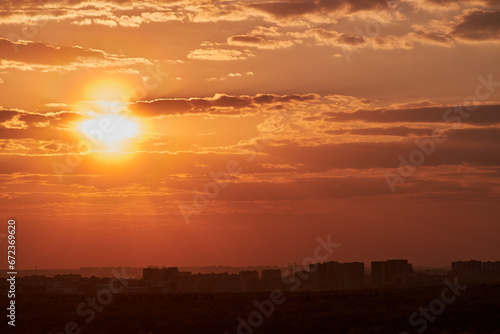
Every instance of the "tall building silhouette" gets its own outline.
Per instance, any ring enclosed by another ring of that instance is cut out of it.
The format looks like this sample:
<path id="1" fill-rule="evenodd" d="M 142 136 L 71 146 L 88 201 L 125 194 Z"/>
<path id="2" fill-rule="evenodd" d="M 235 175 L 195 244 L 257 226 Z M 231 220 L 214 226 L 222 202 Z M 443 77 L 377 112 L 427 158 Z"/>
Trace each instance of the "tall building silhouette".
<path id="1" fill-rule="evenodd" d="M 458 276 L 461 277 L 477 277 L 481 274 L 482 268 L 482 261 L 471 260 L 469 261 L 460 261 L 452 262 L 452 275 Z"/>
<path id="2" fill-rule="evenodd" d="M 393 260 L 381 261 L 373 261 L 371 264 L 371 272 L 372 286 L 376 287 L 381 286 L 407 283 L 414 272 L 413 271 L 412 265 L 408 263 L 408 260 L 398 259 L 391 259 Z"/>
<path id="3" fill-rule="evenodd" d="M 256 271 L 243 271 L 239 272 L 240 284 L 240 289 L 243 291 L 257 291 L 258 289 L 258 281 L 259 277 L 258 275 L 258 271 L 254 270 Z"/>
<path id="4" fill-rule="evenodd" d="M 364 278 L 364 263 L 359 262 L 345 263 L 340 263 L 336 261 L 331 261 L 329 262 L 314 264 L 310 265 L 310 270 L 312 277 L 312 285 L 314 290 L 332 290 L 345 289 L 358 288 L 362 287 Z M 315 268 L 316 266 L 316 270 L 312 270 Z"/>
<path id="5" fill-rule="evenodd" d="M 343 288 L 345 289 L 362 288 L 364 281 L 364 263 L 358 262 L 353 262 L 349 263 L 342 263 L 343 283 Z"/>

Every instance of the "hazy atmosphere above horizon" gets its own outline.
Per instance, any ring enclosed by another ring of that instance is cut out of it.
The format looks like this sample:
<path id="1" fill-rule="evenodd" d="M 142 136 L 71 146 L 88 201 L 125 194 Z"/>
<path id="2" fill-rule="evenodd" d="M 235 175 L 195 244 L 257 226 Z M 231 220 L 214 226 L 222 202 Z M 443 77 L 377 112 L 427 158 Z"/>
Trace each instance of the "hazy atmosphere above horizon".
<path id="1" fill-rule="evenodd" d="M 319 236 L 340 244 L 331 260 L 365 262 L 395 258 L 407 259 L 415 265 L 445 266 L 458 259 L 497 260 L 500 256 L 500 57 L 500 2 L 495 0 L 414 0 L 162 1 L 13 0 L 0 2 L 0 207 L 4 222 L 14 217 L 17 223 L 18 269 L 99 266 L 124 266 L 287 265 L 313 253 Z M 0 241 L 8 236 L 0 230 Z"/>

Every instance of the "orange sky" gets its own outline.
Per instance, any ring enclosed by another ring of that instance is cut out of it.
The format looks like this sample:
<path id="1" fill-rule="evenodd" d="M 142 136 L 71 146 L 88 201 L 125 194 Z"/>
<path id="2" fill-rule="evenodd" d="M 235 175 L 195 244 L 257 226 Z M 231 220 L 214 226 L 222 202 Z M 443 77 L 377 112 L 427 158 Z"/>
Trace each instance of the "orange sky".
<path id="1" fill-rule="evenodd" d="M 92 1 L 78 0 L 58 1 L 13 0 L 0 3 L 0 203 L 3 220 L 15 218 L 18 226 L 18 268 L 74 268 L 84 266 L 166 266 L 283 264 L 300 261 L 314 251 L 317 237 L 330 235 L 340 245 L 331 260 L 367 261 L 404 257 L 414 264 L 441 266 L 458 259 L 500 260 L 499 226 L 500 164 L 500 6 L 496 0 L 406 0 L 399 2 L 383 0 L 223 1 Z M 400 162 L 420 158 L 424 159 L 405 176 L 398 169 Z M 231 165 L 231 180 L 214 183 L 213 175 L 223 175 Z M 0 247 L 5 250 L 5 234 L 0 233 Z"/>

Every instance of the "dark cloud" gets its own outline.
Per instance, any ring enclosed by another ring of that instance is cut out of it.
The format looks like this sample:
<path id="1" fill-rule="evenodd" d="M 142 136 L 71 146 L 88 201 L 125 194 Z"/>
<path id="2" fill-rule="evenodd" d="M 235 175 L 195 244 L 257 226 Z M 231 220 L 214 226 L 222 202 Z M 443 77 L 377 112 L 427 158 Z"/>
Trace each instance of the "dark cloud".
<path id="1" fill-rule="evenodd" d="M 351 13 L 370 10 L 384 10 L 388 9 L 389 1 L 385 0 L 321 0 L 317 1 L 309 0 L 305 0 L 301 1 L 266 2 L 248 5 L 251 7 L 273 15 L 277 17 L 284 18 L 303 15 L 306 14 L 331 12 L 344 9 Z"/>
<path id="2" fill-rule="evenodd" d="M 48 150 L 57 151 L 59 147 L 58 145 L 54 144 L 47 144 L 49 145 L 44 145 L 43 148 Z"/>
<path id="3" fill-rule="evenodd" d="M 42 114 L 38 114 L 20 113 L 18 119 L 23 122 L 27 124 L 29 126 L 31 126 L 37 123 L 50 121 L 55 119 L 55 117 L 53 116 L 46 115 Z"/>
<path id="4" fill-rule="evenodd" d="M 425 32 L 421 30 L 418 30 L 414 32 L 418 37 L 435 43 L 442 44 L 449 44 L 453 42 L 453 37 L 449 35 L 440 33 Z"/>
<path id="5" fill-rule="evenodd" d="M 428 128 L 412 128 L 404 126 L 398 126 L 400 127 L 380 128 L 366 128 L 343 130 L 345 129 L 333 130 L 329 130 L 324 132 L 333 135 L 338 135 L 345 134 L 373 136 L 392 136 L 407 137 L 412 135 L 419 136 L 429 136 L 433 134 L 433 130 Z"/>
<path id="6" fill-rule="evenodd" d="M 0 139 L 32 139 L 49 141 L 52 140 L 57 140 L 72 141 L 72 136 L 68 131 L 48 128 L 38 128 L 20 129 L 4 128 L 0 128 Z"/>
<path id="7" fill-rule="evenodd" d="M 11 121 L 15 119 L 22 122 L 29 127 L 32 127 L 39 123 L 49 122 L 48 126 L 53 126 L 58 127 L 68 125 L 68 123 L 80 121 L 86 118 L 79 113 L 73 112 L 60 112 L 43 114 L 37 113 L 31 113 L 23 111 L 11 110 L 0 110 L 0 122 Z"/>
<path id="8" fill-rule="evenodd" d="M 101 58 L 105 55 L 100 51 L 88 50 L 78 47 L 58 46 L 54 46 L 41 43 L 25 42 L 14 42 L 0 37 L 0 59 L 16 61 L 34 64 L 59 65 L 66 64 L 73 62 L 79 58 Z"/>
<path id="9" fill-rule="evenodd" d="M 277 162 L 300 165 L 299 172 L 322 172 L 332 169 L 347 169 L 394 168 L 399 166 L 400 162 L 397 157 L 401 156 L 407 159 L 412 152 L 419 149 L 415 142 L 416 138 L 406 138 L 400 141 L 384 142 L 353 142 L 334 144 L 325 144 L 314 146 L 303 146 L 297 143 L 293 143 L 277 146 L 271 146 L 266 149 L 265 153 L 269 154 L 269 159 Z M 446 131 L 448 138 L 444 143 L 436 144 L 434 153 L 427 157 L 424 166 L 455 165 L 466 164 L 488 166 L 500 166 L 500 129 L 493 128 L 485 129 L 463 129 Z M 431 138 L 427 137 L 416 140 L 429 142 Z"/>
<path id="10" fill-rule="evenodd" d="M 235 159 L 243 174 L 258 175 L 268 173 L 273 174 L 282 170 L 263 168 L 263 163 L 271 166 L 282 164 L 294 167 L 293 173 L 285 173 L 278 183 L 267 177 L 251 180 L 234 174 L 232 184 L 219 193 L 218 200 L 269 200 L 286 199 L 290 200 L 331 198 L 350 198 L 358 196 L 375 196 L 389 193 L 383 173 L 387 169 L 398 168 L 400 155 L 407 159 L 412 152 L 419 149 L 414 138 L 406 138 L 399 141 L 374 143 L 370 142 L 355 142 L 306 146 L 290 142 L 277 146 L 269 145 L 252 162 L 246 159 L 250 156 L 243 154 L 198 154 L 186 152 L 170 153 L 150 153 L 138 152 L 130 156 L 129 163 L 108 162 L 107 168 L 102 168 L 102 162 L 97 155 L 90 154 L 83 156 L 81 161 L 62 182 L 66 184 L 79 184 L 102 189 L 138 184 L 144 187 L 157 190 L 158 180 L 168 179 L 168 193 L 173 193 L 176 198 L 192 199 L 194 188 L 202 189 L 204 185 L 214 181 L 209 174 L 225 170 L 228 162 Z M 443 174 L 447 170 L 444 166 L 492 166 L 496 168 L 500 165 L 500 129 L 495 128 L 447 130 L 448 139 L 444 143 L 436 144 L 434 153 L 427 157 L 421 168 L 437 166 Z M 68 155 L 44 156 L 0 155 L 0 163 L 3 173 L 22 173 L 45 174 L 51 183 L 59 183 L 53 167 L 54 163 L 66 165 Z M 438 176 L 409 190 L 405 188 L 399 192 L 432 191 L 459 191 L 464 185 L 458 177 L 456 182 L 440 182 Z M 44 148 L 48 154 L 60 149 L 56 143 L 44 143 Z M 319 173 L 331 171 L 329 176 L 316 176 L 307 173 Z M 418 183 L 417 178 L 422 175 L 418 173 L 408 183 Z M 77 181 L 77 175 L 93 175 Z M 490 178 L 498 178 L 498 173 L 489 173 Z M 174 177 L 178 172 L 188 177 Z M 432 138 L 419 138 L 421 142 Z M 344 172 L 335 175 L 340 169 Z"/>
<path id="11" fill-rule="evenodd" d="M 287 200 L 310 200 L 333 199 L 348 199 L 367 196 L 381 196 L 388 195 L 388 188 L 385 178 L 381 176 L 366 177 L 362 176 L 347 176 L 345 177 L 321 177 L 292 179 L 288 182 L 275 183 L 266 181 L 237 183 L 233 184 L 220 193 L 217 200 L 244 201 L 259 200 L 264 201 Z M 416 177 L 407 182 L 408 186 L 398 189 L 399 194 L 411 194 L 427 192 L 446 194 L 457 192 L 473 194 L 485 198 L 498 199 L 498 192 L 487 186 L 482 186 L 456 181 L 427 180 Z M 432 194 L 425 194 L 427 198 L 433 198 Z"/>
<path id="12" fill-rule="evenodd" d="M 500 40 L 500 11 L 484 11 L 479 10 L 470 12 L 462 17 L 462 21 L 456 26 L 452 32 L 452 35 L 463 39 L 475 41 Z"/>
<path id="13" fill-rule="evenodd" d="M 0 8 L 3 9 L 26 8 L 41 7 L 45 5 L 62 6 L 72 6 L 87 3 L 91 5 L 93 1 L 89 0 L 27 0 L 5 0 L 0 3 Z M 106 2 L 118 4 L 132 4 L 134 0 L 107 0 Z"/>
<path id="14" fill-rule="evenodd" d="M 295 43 L 293 41 L 285 39 L 277 40 L 270 39 L 264 36 L 259 35 L 247 34 L 242 35 L 238 35 L 230 36 L 227 40 L 228 44 L 238 46 L 249 47 L 253 47 L 263 49 L 276 49 L 290 47 Z"/>
<path id="15" fill-rule="evenodd" d="M 4 121 L 17 121 L 18 125 L 22 125 L 22 128 L 7 128 L 0 125 L 0 139 L 6 140 L 13 139 L 23 140 L 26 139 L 32 139 L 44 141 L 61 140 L 61 141 L 73 144 L 77 143 L 77 138 L 68 130 L 71 123 L 83 120 L 87 118 L 75 112 L 62 112 L 46 114 L 30 113 L 22 111 L 10 110 L 4 110 L 0 112 L 0 118 Z"/>
<path id="16" fill-rule="evenodd" d="M 476 3 L 479 1 L 475 0 L 426 0 L 427 3 L 429 3 L 441 6 L 447 6 L 455 4 L 459 4 Z M 496 5 L 498 6 L 498 1 L 496 0 L 482 0 L 483 4 L 492 7 Z"/>
<path id="17" fill-rule="evenodd" d="M 278 17 L 284 17 L 297 16 L 301 15 L 315 12 L 319 10 L 317 4 L 312 1 L 303 1 L 299 2 L 279 2 L 259 3 L 250 5 L 248 6 L 274 15 Z"/>
<path id="18" fill-rule="evenodd" d="M 322 177 L 298 179 L 293 179 L 288 182 L 282 182 L 278 183 L 265 181 L 253 182 L 240 182 L 233 184 L 221 191 L 218 200 L 242 201 L 259 200 L 265 201 L 286 200 L 336 199 L 345 198 L 351 198 L 361 196 L 379 196 L 388 194 L 386 180 L 381 177 L 351 177 L 343 177 L 327 178 Z"/>
<path id="19" fill-rule="evenodd" d="M 228 114 L 238 114 L 246 112 L 257 112 L 259 107 L 266 106 L 270 106 L 281 103 L 285 103 L 304 102 L 319 99 L 319 96 L 315 94 L 294 94 L 288 95 L 260 94 L 253 96 L 235 96 L 222 94 L 218 94 L 211 98 L 168 99 L 159 99 L 151 101 L 142 101 L 131 104 L 130 107 L 134 114 L 139 116 L 150 117 L 166 115 L 191 114 L 197 114 L 206 113 L 215 115 Z"/>
<path id="20" fill-rule="evenodd" d="M 365 42 L 365 38 L 362 36 L 350 35 L 342 34 L 338 39 L 339 42 L 345 44 L 356 46 L 357 45 L 362 44 Z"/>
<path id="21" fill-rule="evenodd" d="M 228 38 L 228 41 L 234 43 L 241 43 L 248 44 L 246 43 L 262 44 L 266 42 L 267 41 L 263 38 L 258 36 L 252 35 L 236 35 Z"/>
<path id="22" fill-rule="evenodd" d="M 478 106 L 477 110 L 469 112 L 462 106 L 448 108 L 444 107 L 414 108 L 416 109 L 388 109 L 366 110 L 358 110 L 352 113 L 342 112 L 327 112 L 323 113 L 326 121 L 334 122 L 357 121 L 380 123 L 411 122 L 425 122 L 434 123 L 445 122 L 444 117 L 446 112 L 449 120 L 460 119 L 465 123 L 476 124 L 495 124 L 500 123 L 500 105 L 485 105 L 483 106 Z M 460 116 L 460 112 L 468 113 L 471 115 L 467 118 Z"/>
<path id="23" fill-rule="evenodd" d="M 13 110 L 9 110 L 3 109 L 4 110 L 0 110 L 0 123 L 2 123 L 11 119 L 18 115 L 18 112 Z"/>

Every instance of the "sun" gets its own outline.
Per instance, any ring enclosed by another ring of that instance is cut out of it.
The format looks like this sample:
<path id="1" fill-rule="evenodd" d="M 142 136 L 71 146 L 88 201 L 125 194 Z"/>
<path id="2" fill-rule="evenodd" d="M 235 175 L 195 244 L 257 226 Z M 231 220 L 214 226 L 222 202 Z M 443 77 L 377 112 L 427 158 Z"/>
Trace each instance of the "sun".
<path id="1" fill-rule="evenodd" d="M 131 118 L 122 115 L 114 114 L 104 114 L 83 122 L 79 124 L 79 129 L 90 143 L 93 151 L 117 151 L 126 148 L 126 144 L 130 142 L 130 140 L 138 135 L 140 131 L 140 128 L 138 122 Z"/>
<path id="2" fill-rule="evenodd" d="M 142 129 L 137 118 L 131 117 L 128 108 L 129 88 L 125 82 L 111 78 L 104 78 L 90 84 L 84 93 L 86 99 L 77 104 L 78 112 L 90 118 L 78 124 L 78 131 L 86 140 L 89 146 L 88 150 L 94 152 L 124 152 L 132 146 L 134 142 L 134 137 L 138 136 Z"/>

